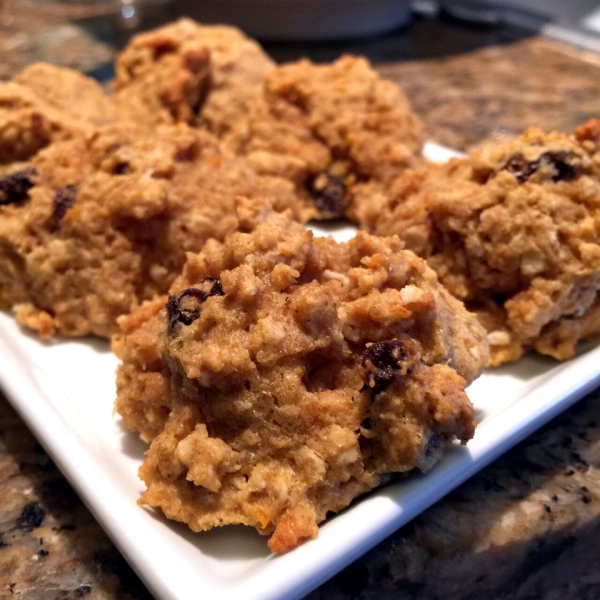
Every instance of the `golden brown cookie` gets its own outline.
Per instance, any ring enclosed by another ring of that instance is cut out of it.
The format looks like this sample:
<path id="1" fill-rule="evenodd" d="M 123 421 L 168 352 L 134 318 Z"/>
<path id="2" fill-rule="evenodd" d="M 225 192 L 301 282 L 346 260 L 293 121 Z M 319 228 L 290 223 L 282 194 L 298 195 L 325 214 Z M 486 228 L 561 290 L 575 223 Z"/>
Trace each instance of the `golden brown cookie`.
<path id="1" fill-rule="evenodd" d="M 130 104 L 140 109 L 145 118 L 154 123 L 185 122 L 192 125 L 206 128 L 223 140 L 230 132 L 239 128 L 238 123 L 246 120 L 250 104 L 259 93 L 265 73 L 273 67 L 273 63 L 256 42 L 248 38 L 235 28 L 222 26 L 202 26 L 189 19 L 182 19 L 157 29 L 135 36 L 116 60 L 116 76 L 115 85 L 117 101 L 123 105 Z"/>
<path id="2" fill-rule="evenodd" d="M 56 140 L 68 139 L 74 135 L 88 131 L 90 127 L 89 123 L 62 112 L 38 96 L 28 88 L 15 82 L 0 82 L 0 166 L 27 160 Z"/>
<path id="3" fill-rule="evenodd" d="M 119 371 L 117 409 L 127 425 L 153 440 L 140 474 L 148 488 L 141 500 L 197 531 L 240 522 L 271 536 L 268 546 L 275 552 L 285 552 L 317 534 L 317 525 L 331 511 L 340 511 L 357 496 L 388 480 L 389 473 L 431 468 L 455 438 L 465 443 L 474 433 L 474 411 L 465 393 L 466 384 L 479 375 L 488 357 L 484 330 L 470 313 L 440 286 L 433 271 L 413 253 L 402 251 L 398 238 L 376 238 L 363 233 L 343 245 L 330 238 L 316 238 L 287 215 L 269 212 L 262 202 L 239 200 L 238 215 L 241 231 L 228 235 L 223 243 L 210 240 L 199 254 L 189 254 L 183 273 L 172 286 L 168 300 L 147 304 L 121 320 L 124 335 L 114 345 L 123 362 Z"/>
<path id="4" fill-rule="evenodd" d="M 344 216 L 355 220 L 361 209 L 357 204 L 362 197 L 368 204 L 368 195 L 358 193 L 366 184 L 379 189 L 408 167 L 413 167 L 419 162 L 423 138 L 422 126 L 402 91 L 393 83 L 381 79 L 364 58 L 345 56 L 330 64 L 317 65 L 306 60 L 279 66 L 266 74 L 262 94 L 251 110 L 247 128 L 240 128 L 237 137 L 229 141 L 235 144 L 232 150 L 246 156 L 258 172 L 287 178 L 295 184 L 307 218 L 327 219 Z"/>
<path id="5" fill-rule="evenodd" d="M 14 82 L 25 87 L 38 97 L 57 110 L 71 118 L 84 121 L 92 125 L 104 125 L 123 119 L 113 100 L 94 79 L 88 77 L 77 71 L 44 63 L 34 63 L 26 68 L 14 78 Z"/>
<path id="6" fill-rule="evenodd" d="M 423 138 L 422 126 L 401 90 L 391 82 L 382 80 L 365 59 L 346 56 L 331 64 L 317 65 L 307 60 L 275 67 L 258 46 L 231 28 L 202 26 L 185 19 L 135 38 L 117 60 L 116 102 L 139 106 L 143 119 L 158 122 L 184 121 L 194 126 L 207 128 L 218 136 L 232 152 L 246 156 L 258 172 L 290 180 L 296 187 L 299 209 L 304 219 L 357 218 L 359 199 L 369 202 L 370 188 L 380 189 L 402 170 L 419 162 Z"/>
<path id="7" fill-rule="evenodd" d="M 294 202 L 290 186 L 284 181 L 258 176 L 239 159 L 223 151 L 218 141 L 207 132 L 192 129 L 185 125 L 162 126 L 151 133 L 132 124 L 118 123 L 50 146 L 27 163 L 12 167 L 0 176 L 0 305 L 15 307 L 19 322 L 38 331 L 44 338 L 52 335 L 77 336 L 91 334 L 109 336 L 116 331 L 116 317 L 128 312 L 140 302 L 166 291 L 185 261 L 186 252 L 199 250 L 208 238 L 221 239 L 238 226 L 233 204 L 237 194 L 268 198 L 281 210 Z"/>
<path id="8" fill-rule="evenodd" d="M 517 359 L 529 348 L 561 360 L 572 357 L 577 341 L 600 333 L 600 154 L 598 150 L 599 122 L 591 122 L 577 130 L 577 137 L 531 129 L 513 141 L 486 148 L 464 159 L 451 160 L 447 165 L 432 166 L 400 176 L 382 201 L 381 195 L 362 223 L 368 230 L 381 235 L 398 234 L 410 249 L 426 258 L 448 290 L 478 314 L 489 333 L 492 366 Z"/>

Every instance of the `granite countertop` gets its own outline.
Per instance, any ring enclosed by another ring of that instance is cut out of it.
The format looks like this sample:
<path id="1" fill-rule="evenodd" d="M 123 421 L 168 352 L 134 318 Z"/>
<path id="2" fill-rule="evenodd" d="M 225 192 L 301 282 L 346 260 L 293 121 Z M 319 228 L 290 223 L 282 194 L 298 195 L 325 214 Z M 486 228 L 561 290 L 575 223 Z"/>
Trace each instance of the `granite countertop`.
<path id="1" fill-rule="evenodd" d="M 311 600 L 423 599 L 550 600 L 600 599 L 599 545 L 600 527 L 600 391 L 596 391 L 526 440 L 309 596 Z M 512 28 L 478 29 L 460 24 L 420 19 L 404 30 L 370 40 L 349 43 L 295 44 L 268 44 L 267 49 L 280 61 L 308 55 L 317 60 L 330 60 L 344 51 L 367 54 L 382 74 L 403 86 L 426 125 L 430 139 L 464 150 L 486 139 L 511 135 L 532 124 L 567 131 L 587 117 L 600 115 L 600 57 Z M 0 598 L 43 600 L 84 598 L 143 600 L 151 597 L 21 420 L 0 393 Z M 92 5 L 94 14 L 55 3 L 26 0 L 4 0 L 0 17 L 0 79 L 9 77 L 33 60 L 46 60 L 90 71 L 111 60 L 125 36 L 112 17 L 99 17 L 100 5 Z"/>

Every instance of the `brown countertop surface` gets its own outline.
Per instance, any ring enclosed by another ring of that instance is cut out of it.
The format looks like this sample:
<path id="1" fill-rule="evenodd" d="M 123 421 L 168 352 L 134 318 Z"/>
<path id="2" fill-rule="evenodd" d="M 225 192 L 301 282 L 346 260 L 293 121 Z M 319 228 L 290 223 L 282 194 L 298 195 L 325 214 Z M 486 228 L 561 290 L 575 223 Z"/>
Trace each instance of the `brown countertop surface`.
<path id="1" fill-rule="evenodd" d="M 515 600 L 600 599 L 600 543 L 600 391 L 596 391 L 463 485 L 309 596 L 310 600 L 373 599 Z M 268 44 L 267 49 L 280 61 L 307 55 L 316 60 L 330 60 L 343 52 L 366 53 L 383 75 L 402 85 L 425 123 L 431 140 L 464 150 L 486 139 L 511 135 L 530 125 L 567 131 L 590 116 L 600 116 L 600 57 L 512 28 L 479 29 L 458 23 L 417 20 L 404 30 L 370 40 L 313 44 Z M 0 598 L 45 599 L 98 598 L 103 600 L 151 598 L 149 594 L 9 404 L 0 393 Z M 115 17 L 101 17 L 102 7 L 13 0 L 4 0 L 0 14 L 0 79 L 10 77 L 29 62 L 44 60 L 92 72 L 111 60 L 126 34 Z"/>

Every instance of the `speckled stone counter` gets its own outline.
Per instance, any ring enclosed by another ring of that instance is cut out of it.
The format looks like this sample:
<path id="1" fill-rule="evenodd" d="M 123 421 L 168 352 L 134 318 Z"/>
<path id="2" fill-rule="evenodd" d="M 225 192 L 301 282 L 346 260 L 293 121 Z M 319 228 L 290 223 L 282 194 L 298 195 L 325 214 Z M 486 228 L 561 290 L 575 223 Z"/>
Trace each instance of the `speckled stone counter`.
<path id="1" fill-rule="evenodd" d="M 380 65 L 379 72 L 401 84 L 422 116 L 427 129 L 438 142 L 456 148 L 467 149 L 490 137 L 501 138 L 519 133 L 527 127 L 536 125 L 548 130 L 571 131 L 584 120 L 600 115 L 600 55 L 582 52 L 543 38 L 517 40 L 509 44 L 485 47 L 463 54 L 440 58 Z"/>
<path id="2" fill-rule="evenodd" d="M 600 392 L 595 392 L 546 426 L 309 596 L 310 600 L 409 600 L 600 599 L 600 543 Z M 304 44 L 270 44 L 267 49 L 280 61 L 307 54 L 316 60 L 329 60 L 345 51 L 367 54 L 384 75 L 402 84 L 425 123 L 431 139 L 465 150 L 486 138 L 507 136 L 533 124 L 567 131 L 588 116 L 600 116 L 600 58 L 524 32 L 506 28 L 481 30 L 458 24 L 416 20 L 408 29 L 372 40 L 348 43 Z M 5 399 L 0 394 L 0 598 L 43 600 L 84 598 L 141 600 L 151 597 Z M 67 23 L 63 6 L 45 2 L 32 12 L 30 1 L 5 0 L 0 23 L 0 78 L 8 78 L 32 60 L 46 60 L 90 71 L 110 60 L 123 34 L 110 19 L 88 14 L 74 15 L 85 20 Z"/>
<path id="3" fill-rule="evenodd" d="M 108 599 L 138 599 L 151 598 L 50 459 L 4 398 L 0 394 L 0 598 L 20 598 L 36 600 L 72 599 L 86 597 Z"/>

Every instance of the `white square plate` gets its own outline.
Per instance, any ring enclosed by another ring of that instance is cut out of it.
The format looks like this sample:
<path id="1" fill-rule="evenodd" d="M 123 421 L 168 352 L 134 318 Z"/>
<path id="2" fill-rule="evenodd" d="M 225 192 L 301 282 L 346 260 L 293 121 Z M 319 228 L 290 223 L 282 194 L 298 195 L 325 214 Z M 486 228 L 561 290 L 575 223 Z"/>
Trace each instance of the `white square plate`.
<path id="1" fill-rule="evenodd" d="M 0 313 L 0 383 L 15 407 L 153 594 L 163 600 L 184 600 L 201 597 L 213 600 L 268 600 L 300 598 L 350 563 L 600 383 L 600 346 L 584 348 L 576 358 L 564 363 L 533 357 L 487 372 L 469 388 L 479 424 L 474 438 L 466 447 L 454 446 L 440 464 L 426 475 L 414 474 L 371 493 L 341 513 L 325 521 L 317 538 L 282 556 L 270 555 L 265 539 L 247 527 L 230 527 L 193 535 L 185 526 L 165 520 L 157 513 L 135 505 L 143 487 L 136 474 L 145 448 L 135 435 L 125 431 L 111 411 L 115 393 L 114 377 L 117 363 L 106 342 L 90 339 L 44 343 L 20 329 L 8 314 Z M 446 160 L 453 152 L 428 143 L 425 154 L 432 160 Z M 335 237 L 345 239 L 354 231 L 347 227 L 334 232 Z"/>

